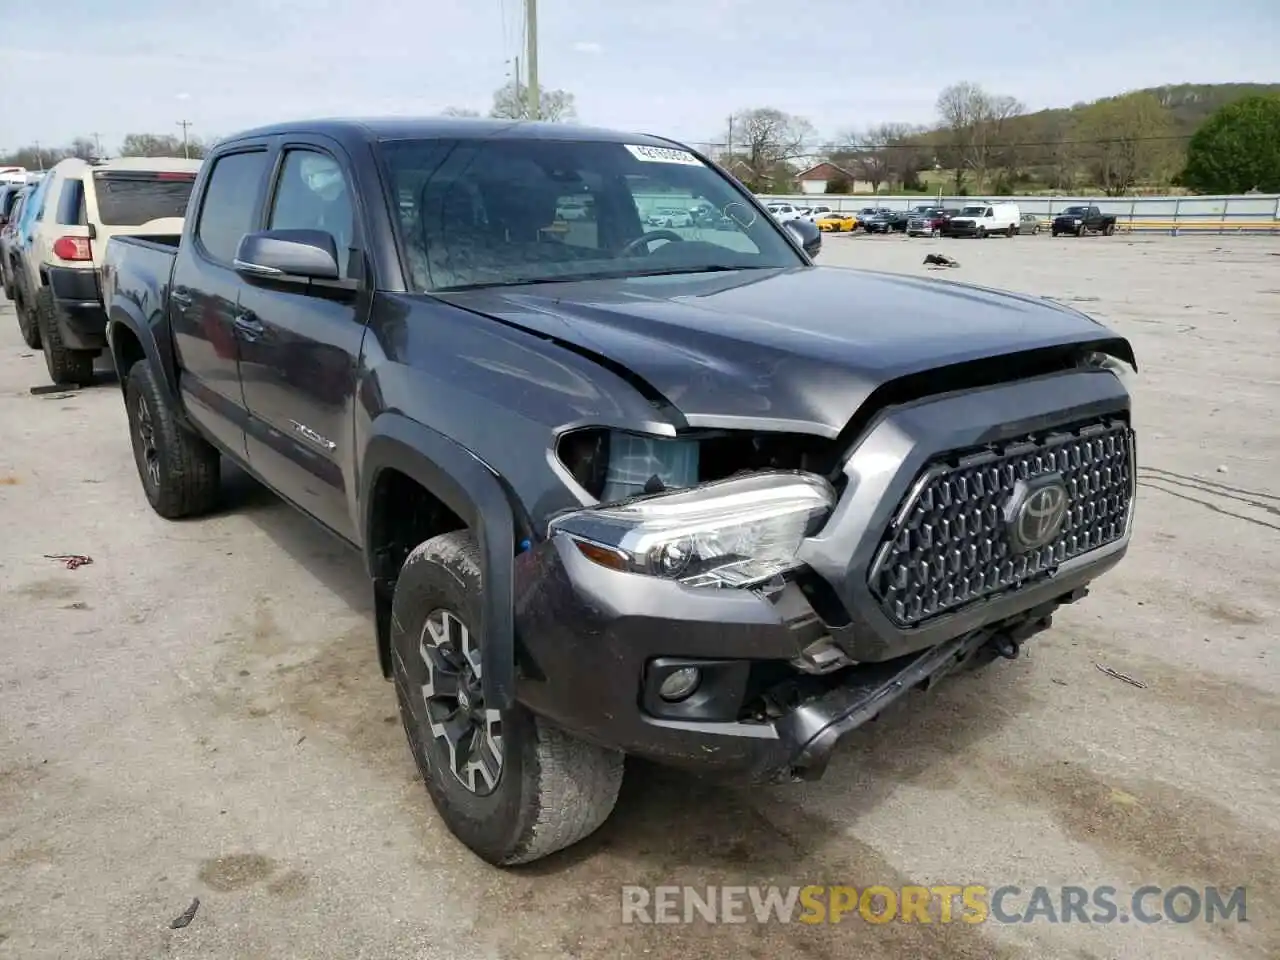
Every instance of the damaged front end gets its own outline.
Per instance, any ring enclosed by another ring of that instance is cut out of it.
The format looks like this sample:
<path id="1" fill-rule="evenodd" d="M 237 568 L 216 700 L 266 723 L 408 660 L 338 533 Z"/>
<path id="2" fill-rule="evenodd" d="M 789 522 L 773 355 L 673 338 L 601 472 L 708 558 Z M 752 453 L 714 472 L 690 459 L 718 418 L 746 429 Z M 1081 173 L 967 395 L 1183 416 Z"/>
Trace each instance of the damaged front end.
<path id="1" fill-rule="evenodd" d="M 562 434 L 554 452 L 581 505 L 550 518 L 545 540 L 517 558 L 517 624 L 523 650 L 521 701 L 583 738 L 652 759 L 707 771 L 745 771 L 756 781 L 820 777 L 835 742 L 914 690 L 926 689 L 955 671 L 1018 655 L 1022 642 L 1049 627 L 1055 609 L 1085 596 L 1089 582 L 1119 561 L 1129 543 L 1135 471 L 1128 393 L 1108 363 L 1086 352 L 1003 383 L 970 369 L 957 392 L 944 374 L 914 395 L 895 383 L 891 403 L 859 415 L 838 438 L 761 431 L 688 429 L 666 437 L 587 427 Z M 1015 411 L 1003 423 L 992 411 Z"/>

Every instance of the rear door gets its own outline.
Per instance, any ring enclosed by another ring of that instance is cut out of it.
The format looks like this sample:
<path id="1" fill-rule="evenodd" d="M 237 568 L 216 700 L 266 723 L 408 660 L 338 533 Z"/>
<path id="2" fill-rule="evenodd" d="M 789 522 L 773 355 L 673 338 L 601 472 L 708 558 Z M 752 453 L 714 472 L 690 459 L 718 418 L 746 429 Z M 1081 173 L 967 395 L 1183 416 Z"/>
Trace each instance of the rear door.
<path id="1" fill-rule="evenodd" d="M 180 246 L 168 297 L 169 317 L 182 373 L 179 383 L 186 411 L 211 439 L 243 460 L 248 455 L 245 446 L 246 411 L 240 381 L 239 354 L 233 328 L 238 314 L 241 279 L 232 266 L 242 236 L 257 229 L 270 167 L 269 143 L 245 143 L 215 157 L 192 215 L 194 219 Z"/>
<path id="2" fill-rule="evenodd" d="M 237 327 L 244 394 L 249 414 L 247 442 L 251 467 L 272 487 L 348 541 L 358 543 L 353 499 L 346 480 L 355 476 L 353 441 L 353 391 L 367 313 L 368 280 L 365 273 L 363 217 L 350 163 L 338 146 L 320 137 L 285 142 L 277 161 L 264 221 L 265 229 L 308 229 L 328 232 L 334 237 L 343 279 L 331 284 L 245 275 Z"/>

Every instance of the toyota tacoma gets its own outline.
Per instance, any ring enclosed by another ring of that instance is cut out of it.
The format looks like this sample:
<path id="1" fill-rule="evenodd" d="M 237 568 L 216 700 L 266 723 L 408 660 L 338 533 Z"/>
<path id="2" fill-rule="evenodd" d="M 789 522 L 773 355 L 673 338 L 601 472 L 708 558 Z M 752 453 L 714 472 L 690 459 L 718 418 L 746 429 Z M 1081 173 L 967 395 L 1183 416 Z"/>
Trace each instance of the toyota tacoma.
<path id="1" fill-rule="evenodd" d="M 1135 468 L 1127 376 L 1135 361 L 1129 343 L 1084 314 L 1043 299 L 948 282 L 821 267 L 742 185 L 700 153 L 667 139 L 550 124 L 444 119 L 305 122 L 257 129 L 220 142 L 200 169 L 180 236 L 111 239 L 102 282 L 135 460 L 146 500 L 166 519 L 203 514 L 218 505 L 220 460 L 233 462 L 363 553 L 375 611 L 371 650 L 394 689 L 411 752 L 442 820 L 479 857 L 502 866 L 538 859 L 592 834 L 613 809 L 627 755 L 760 783 L 820 777 L 838 741 L 895 702 L 957 670 L 1012 656 L 1127 551 L 1133 516 Z M 639 211 L 668 194 L 713 206 L 731 227 L 650 229 Z M 589 198 L 596 217 L 564 222 L 556 209 Z"/>

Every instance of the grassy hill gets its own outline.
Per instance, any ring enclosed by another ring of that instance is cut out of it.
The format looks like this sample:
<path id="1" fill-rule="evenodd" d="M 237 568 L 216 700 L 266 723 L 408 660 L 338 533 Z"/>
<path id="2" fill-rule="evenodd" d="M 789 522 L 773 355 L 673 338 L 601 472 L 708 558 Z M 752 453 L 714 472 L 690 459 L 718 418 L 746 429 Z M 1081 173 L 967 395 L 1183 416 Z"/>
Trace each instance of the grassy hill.
<path id="1" fill-rule="evenodd" d="M 1045 109 L 1006 120 L 997 138 L 1003 143 L 1017 145 L 1012 154 L 1011 176 L 1002 180 L 1007 192 L 1057 192 L 1070 186 L 1087 192 L 1096 188 L 1091 168 L 1096 172 L 1098 151 L 1120 149 L 1095 145 L 1094 137 L 1140 136 L 1149 129 L 1160 143 L 1133 148 L 1153 155 L 1139 162 L 1147 169 L 1132 187 L 1136 192 L 1168 192 L 1170 177 L 1182 167 L 1182 154 L 1192 134 L 1216 109 L 1242 97 L 1259 94 L 1280 94 L 1280 84 L 1231 83 L 1227 84 L 1179 84 L 1148 88 L 1069 107 Z M 1097 121 L 1099 108 L 1135 93 L 1150 94 L 1164 107 L 1164 116 L 1142 130 L 1121 130 Z M 918 187 L 927 192 L 951 189 L 952 170 L 926 168 L 919 173 Z M 928 131 L 912 139 L 927 150 L 936 150 L 945 168 L 947 152 L 942 146 L 953 140 L 954 134 L 941 128 Z M 992 191 L 997 177 L 993 172 L 985 191 Z"/>

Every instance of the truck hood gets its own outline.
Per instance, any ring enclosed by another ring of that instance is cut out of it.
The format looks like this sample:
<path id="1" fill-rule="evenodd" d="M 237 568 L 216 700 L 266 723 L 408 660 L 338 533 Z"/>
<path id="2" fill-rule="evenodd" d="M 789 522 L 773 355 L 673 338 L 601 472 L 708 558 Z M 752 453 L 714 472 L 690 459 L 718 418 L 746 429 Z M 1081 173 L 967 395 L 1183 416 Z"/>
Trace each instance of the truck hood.
<path id="1" fill-rule="evenodd" d="M 546 336 L 624 370 L 670 402 L 692 426 L 782 429 L 835 437 L 877 387 L 903 376 L 962 362 L 1061 345 L 1116 340 L 1115 334 L 1081 312 L 1045 300 L 953 282 L 826 267 L 802 267 L 480 288 L 436 295 L 443 301 Z M 1125 361 L 1133 362 L 1127 343 L 1120 340 Z"/>

